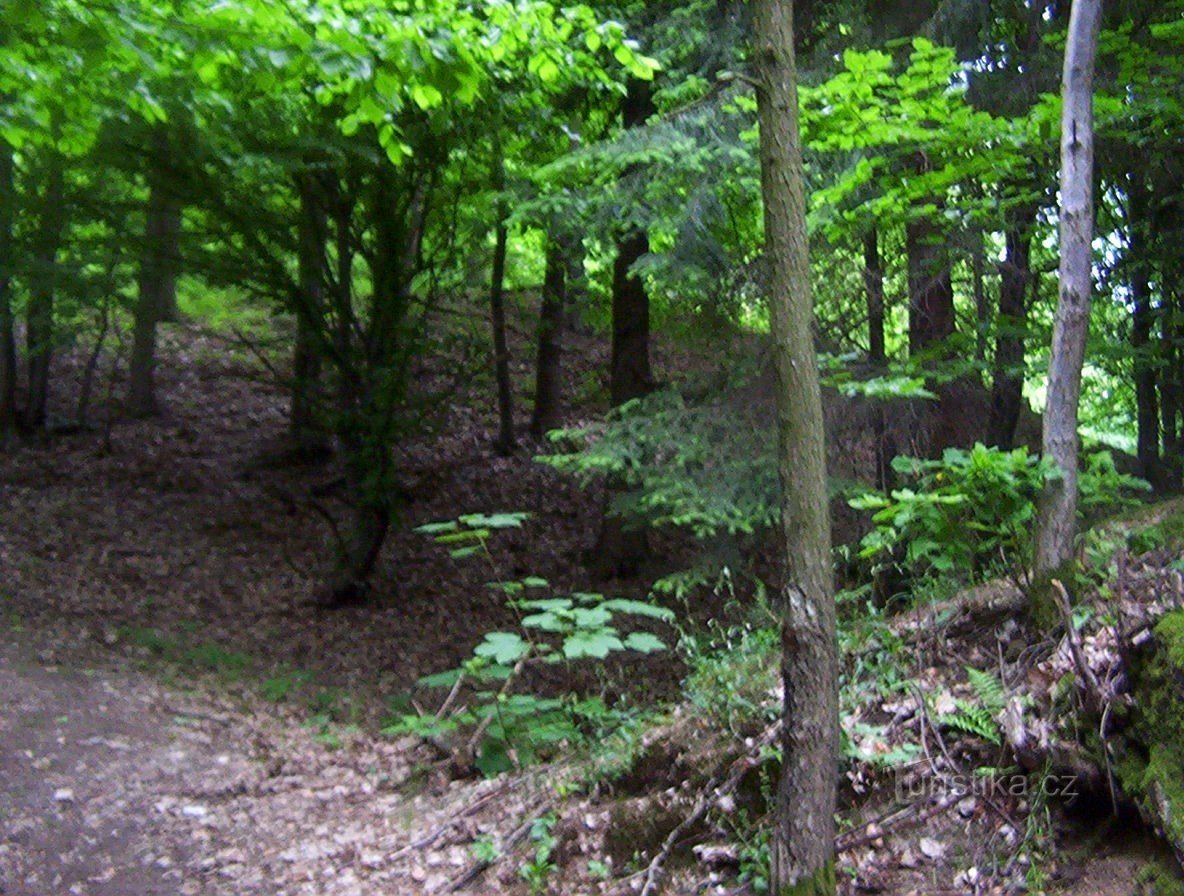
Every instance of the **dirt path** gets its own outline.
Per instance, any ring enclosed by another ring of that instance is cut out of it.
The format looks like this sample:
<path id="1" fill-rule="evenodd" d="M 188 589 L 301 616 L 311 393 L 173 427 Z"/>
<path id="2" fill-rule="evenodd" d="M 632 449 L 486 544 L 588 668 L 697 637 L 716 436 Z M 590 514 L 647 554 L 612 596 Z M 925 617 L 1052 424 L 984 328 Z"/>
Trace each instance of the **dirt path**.
<path id="1" fill-rule="evenodd" d="M 266 705 L 253 708 L 246 697 L 220 695 L 208 688 L 182 692 L 135 672 L 105 669 L 97 672 L 45 665 L 11 630 L 0 630 L 0 888 L 2 896 L 116 896 L 269 894 L 413 894 L 437 891 L 474 861 L 468 845 L 484 830 L 495 830 L 538 797 L 528 782 L 435 782 L 418 774 L 412 746 L 349 734 L 336 750 L 314 741 L 313 733 Z M 501 890 L 497 879 L 466 891 Z"/>

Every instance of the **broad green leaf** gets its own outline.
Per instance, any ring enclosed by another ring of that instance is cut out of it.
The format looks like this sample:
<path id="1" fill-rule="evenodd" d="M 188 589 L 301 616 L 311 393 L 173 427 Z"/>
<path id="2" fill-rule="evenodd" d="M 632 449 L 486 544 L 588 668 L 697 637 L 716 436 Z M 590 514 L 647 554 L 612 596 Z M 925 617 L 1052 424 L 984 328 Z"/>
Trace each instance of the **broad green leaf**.
<path id="1" fill-rule="evenodd" d="M 521 638 L 518 634 L 509 632 L 492 632 L 486 634 L 484 641 L 475 648 L 474 653 L 479 656 L 493 659 L 496 663 L 510 665 L 515 663 L 529 652 L 530 644 Z"/>

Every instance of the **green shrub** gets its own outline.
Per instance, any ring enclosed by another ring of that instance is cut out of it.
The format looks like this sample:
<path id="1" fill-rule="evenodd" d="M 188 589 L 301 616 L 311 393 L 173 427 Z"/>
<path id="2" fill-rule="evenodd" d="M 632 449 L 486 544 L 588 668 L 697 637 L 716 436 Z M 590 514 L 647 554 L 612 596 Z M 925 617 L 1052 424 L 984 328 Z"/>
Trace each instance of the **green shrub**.
<path id="1" fill-rule="evenodd" d="M 848 501 L 853 508 L 872 511 L 873 530 L 862 539 L 860 555 L 872 561 L 875 572 L 893 567 L 911 577 L 944 576 L 965 581 L 978 580 L 1003 571 L 1013 572 L 1025 565 L 1031 553 L 1038 498 L 1048 477 L 1056 475 L 1050 461 L 1037 459 L 1022 447 L 1008 452 L 978 444 L 968 450 L 948 448 L 939 461 L 898 456 L 892 463 L 903 484 L 888 495 L 874 491 Z M 1142 481 L 1118 472 L 1108 451 L 1087 454 L 1079 479 L 1079 512 L 1084 516 L 1130 504 L 1130 492 L 1149 488 Z"/>

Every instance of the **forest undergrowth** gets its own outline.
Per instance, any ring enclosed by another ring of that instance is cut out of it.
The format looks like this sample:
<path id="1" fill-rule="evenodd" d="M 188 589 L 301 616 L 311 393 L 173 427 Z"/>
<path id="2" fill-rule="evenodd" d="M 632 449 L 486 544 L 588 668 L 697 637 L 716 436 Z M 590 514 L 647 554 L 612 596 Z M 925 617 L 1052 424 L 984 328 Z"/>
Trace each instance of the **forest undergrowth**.
<path id="1" fill-rule="evenodd" d="M 556 594 L 605 593 L 629 606 L 652 606 L 641 581 L 595 582 L 582 565 L 594 536 L 600 498 L 533 460 L 530 446 L 505 459 L 491 455 L 492 422 L 475 401 L 455 401 L 437 433 L 399 449 L 408 506 L 368 603 L 324 612 L 311 602 L 335 494 L 332 465 L 278 465 L 266 447 L 283 442 L 285 396 L 248 353 L 192 326 L 174 329 L 160 372 L 166 413 L 157 421 L 114 421 L 26 446 L 0 461 L 0 561 L 4 615 L 0 673 L 17 698 L 6 712 L 8 793 L 1 881 L 15 895 L 77 879 L 82 892 L 292 893 L 467 892 L 580 893 L 762 893 L 780 696 L 773 614 L 726 595 L 672 605 L 678 625 L 642 612 L 642 628 L 670 649 L 616 654 L 602 663 L 536 663 L 491 703 L 498 714 L 475 733 L 501 732 L 500 776 L 482 778 L 470 727 L 462 757 L 452 730 L 406 724 L 409 718 L 444 718 L 442 699 L 479 700 L 416 684 L 433 673 L 472 668 L 473 652 L 490 632 L 522 631 L 523 611 L 489 581 L 543 582 Z M 1168 893 L 1170 857 L 1085 756 L 1022 746 L 1041 740 L 1027 708 L 1061 706 L 1067 719 L 1113 675 L 1132 631 L 1181 601 L 1179 506 L 1168 504 L 1154 517 L 1092 533 L 1070 632 L 1032 633 L 1016 622 L 1016 584 L 1004 580 L 891 615 L 860 591 L 841 600 L 844 687 L 840 854 L 841 884 L 847 893 Z M 463 514 L 530 514 L 492 532 L 480 551 L 458 557 L 418 528 Z M 144 817 L 91 849 L 63 849 L 57 884 L 38 860 L 77 830 L 44 820 L 76 813 L 118 832 L 121 814 Z M 573 725 L 526 751 L 500 713 L 521 697 L 530 713 L 558 708 Z M 590 342 L 568 372 L 571 392 L 585 395 L 572 420 L 602 410 L 591 370 L 605 368 Z M 116 869 L 130 853 L 147 877 L 137 885 Z M 674 566 L 687 547 L 672 539 L 656 544 Z"/>

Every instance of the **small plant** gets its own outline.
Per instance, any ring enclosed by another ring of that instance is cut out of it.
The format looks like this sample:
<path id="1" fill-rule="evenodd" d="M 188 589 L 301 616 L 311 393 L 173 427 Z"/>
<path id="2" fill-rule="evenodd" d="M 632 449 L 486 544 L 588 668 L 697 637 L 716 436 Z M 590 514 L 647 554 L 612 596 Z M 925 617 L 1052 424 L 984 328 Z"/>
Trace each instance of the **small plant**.
<path id="1" fill-rule="evenodd" d="M 551 858 L 557 842 L 553 832 L 557 819 L 554 813 L 548 813 L 535 820 L 531 827 L 529 836 L 534 848 L 533 856 L 530 860 L 520 865 L 518 870 L 520 878 L 526 882 L 532 894 L 541 894 L 546 888 L 547 881 L 555 866 Z"/>
<path id="2" fill-rule="evenodd" d="M 738 734 L 755 723 L 762 727 L 776 718 L 779 708 L 777 697 L 780 640 L 779 629 L 769 625 L 744 624 L 723 628 L 710 623 L 713 630 L 706 635 L 685 634 L 680 643 L 682 653 L 691 670 L 685 682 L 685 692 L 691 705 L 729 730 Z"/>
<path id="3" fill-rule="evenodd" d="M 485 833 L 475 839 L 469 848 L 470 853 L 476 861 L 491 864 L 495 862 L 500 858 L 501 852 L 495 838 Z"/>
<path id="4" fill-rule="evenodd" d="M 995 746 L 1002 745 L 1002 734 L 997 718 L 1006 705 L 1006 692 L 1002 683 L 996 676 L 968 667 L 966 671 L 976 698 L 974 702 L 961 698 L 955 700 L 956 710 L 942 715 L 939 721 L 948 727 L 980 738 Z"/>
<path id="5" fill-rule="evenodd" d="M 649 653 L 666 649 L 663 640 L 647 631 L 621 632 L 618 621 L 625 616 L 667 622 L 673 619 L 671 611 L 652 603 L 581 592 L 565 595 L 533 596 L 550 590 L 547 580 L 533 576 L 517 580 L 490 583 L 490 587 L 506 595 L 508 605 L 520 613 L 520 630 L 488 632 L 460 667 L 421 679 L 421 686 L 449 688 L 448 696 L 436 714 L 406 713 L 382 729 L 386 734 L 411 734 L 435 740 L 466 733 L 464 750 L 479 771 L 489 776 L 536 761 L 557 744 L 581 740 L 585 729 L 609 730 L 616 715 L 600 698 L 552 697 L 513 693 L 528 666 L 602 660 L 619 652 Z M 493 529 L 521 526 L 524 514 L 469 515 L 454 521 L 421 527 L 418 531 L 431 535 L 458 559 L 483 554 L 492 562 L 486 543 Z M 472 687 L 472 703 L 456 707 L 464 686 Z"/>

